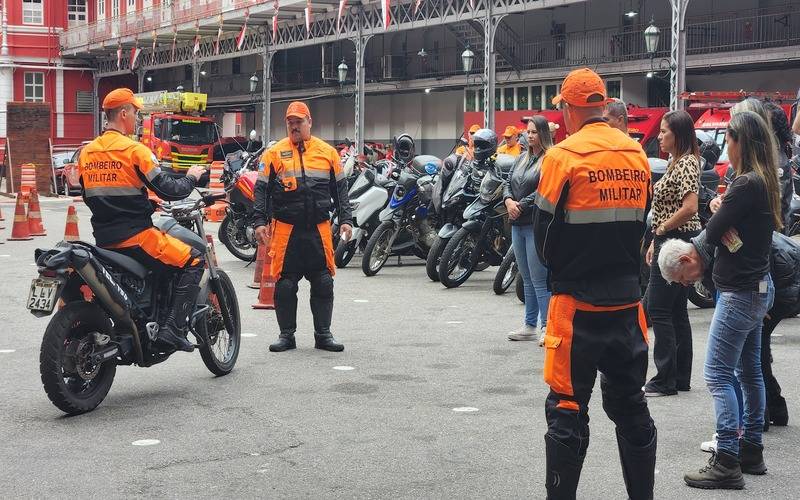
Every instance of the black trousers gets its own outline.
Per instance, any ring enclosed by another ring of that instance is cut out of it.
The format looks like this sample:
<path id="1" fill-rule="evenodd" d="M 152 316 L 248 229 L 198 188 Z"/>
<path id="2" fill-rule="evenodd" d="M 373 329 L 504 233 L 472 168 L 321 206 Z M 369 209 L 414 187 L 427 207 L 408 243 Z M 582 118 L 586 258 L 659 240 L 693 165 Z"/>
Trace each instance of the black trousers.
<path id="1" fill-rule="evenodd" d="M 781 388 L 772 371 L 771 335 L 781 320 L 781 316 L 768 314 L 764 319 L 762 331 L 761 362 L 762 372 L 766 389 L 766 408 L 772 410 L 780 410 L 785 411 L 785 400 L 781 394 Z"/>
<path id="2" fill-rule="evenodd" d="M 678 388 L 688 389 L 690 385 L 693 353 L 692 346 L 692 331 L 687 309 L 687 288 L 679 283 L 668 284 L 661 274 L 657 261 L 661 246 L 668 237 L 657 237 L 654 241 L 654 253 L 647 296 L 647 311 L 650 317 L 655 339 L 653 353 L 657 373 L 647 384 L 648 389 L 668 393 L 675 393 Z M 669 234 L 669 237 L 678 237 L 686 241 L 696 233 Z"/>

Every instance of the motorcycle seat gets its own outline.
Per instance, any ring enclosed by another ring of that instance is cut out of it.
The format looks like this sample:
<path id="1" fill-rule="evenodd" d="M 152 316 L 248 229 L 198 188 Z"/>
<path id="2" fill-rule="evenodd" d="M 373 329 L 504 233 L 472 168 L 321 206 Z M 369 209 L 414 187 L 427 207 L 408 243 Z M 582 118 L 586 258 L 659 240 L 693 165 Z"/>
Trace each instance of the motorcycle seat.
<path id="1" fill-rule="evenodd" d="M 93 253 L 97 256 L 98 259 L 108 264 L 119 267 L 139 278 L 144 279 L 149 272 L 144 266 L 132 258 L 114 251 L 95 246 L 92 246 Z"/>

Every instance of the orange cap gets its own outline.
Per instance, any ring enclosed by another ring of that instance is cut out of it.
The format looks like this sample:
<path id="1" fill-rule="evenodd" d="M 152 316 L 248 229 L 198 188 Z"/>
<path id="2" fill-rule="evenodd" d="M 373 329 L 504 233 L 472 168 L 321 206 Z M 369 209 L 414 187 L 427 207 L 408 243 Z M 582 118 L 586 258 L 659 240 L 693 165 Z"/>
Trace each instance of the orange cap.
<path id="1" fill-rule="evenodd" d="M 481 129 L 480 125 L 476 124 L 472 124 L 474 125 L 470 126 L 469 131 L 470 134 L 474 134 L 476 132 Z"/>
<path id="2" fill-rule="evenodd" d="M 131 90 L 127 88 L 117 88 L 108 93 L 104 99 L 102 105 L 102 109 L 114 109 L 126 104 L 131 104 L 137 109 L 141 109 L 143 106 L 141 99 L 137 98 Z"/>
<path id="3" fill-rule="evenodd" d="M 299 101 L 295 101 L 291 102 L 287 109 L 286 118 L 294 117 L 301 118 L 311 118 L 310 110 L 306 104 Z"/>
<path id="4" fill-rule="evenodd" d="M 561 93 L 556 96 L 552 99 L 552 103 L 556 105 L 563 101 L 573 106 L 582 107 L 590 107 L 603 106 L 609 102 L 603 80 L 599 75 L 590 69 L 586 68 L 582 68 L 573 71 L 568 74 L 564 80 L 561 87 Z"/>
<path id="5" fill-rule="evenodd" d="M 503 137 L 507 138 L 518 135 L 519 133 L 518 129 L 514 126 L 512 125 L 508 125 L 503 133 Z"/>

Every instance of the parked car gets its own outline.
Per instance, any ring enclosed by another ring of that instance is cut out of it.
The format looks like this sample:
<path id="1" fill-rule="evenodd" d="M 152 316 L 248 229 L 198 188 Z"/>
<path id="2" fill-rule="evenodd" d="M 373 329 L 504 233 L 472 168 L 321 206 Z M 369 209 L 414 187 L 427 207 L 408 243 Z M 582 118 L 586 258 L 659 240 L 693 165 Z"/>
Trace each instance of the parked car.
<path id="1" fill-rule="evenodd" d="M 54 154 L 53 157 L 53 163 L 55 176 L 54 183 L 54 189 L 57 194 L 68 195 L 79 195 L 81 190 L 78 168 L 78 159 L 80 154 L 81 148 L 74 151 Z"/>

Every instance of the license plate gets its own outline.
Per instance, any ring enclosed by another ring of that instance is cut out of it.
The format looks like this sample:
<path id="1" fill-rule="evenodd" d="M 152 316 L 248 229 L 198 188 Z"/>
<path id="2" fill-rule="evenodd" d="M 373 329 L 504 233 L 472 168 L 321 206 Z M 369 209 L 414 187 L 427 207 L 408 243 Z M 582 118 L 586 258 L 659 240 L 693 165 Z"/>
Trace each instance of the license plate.
<path id="1" fill-rule="evenodd" d="M 58 280 L 42 278 L 37 278 L 32 280 L 29 296 L 28 295 L 27 309 L 34 311 L 40 311 L 49 313 L 53 311 L 56 301 L 56 295 L 60 284 Z"/>

